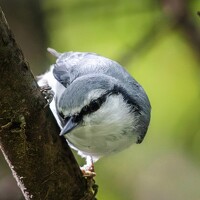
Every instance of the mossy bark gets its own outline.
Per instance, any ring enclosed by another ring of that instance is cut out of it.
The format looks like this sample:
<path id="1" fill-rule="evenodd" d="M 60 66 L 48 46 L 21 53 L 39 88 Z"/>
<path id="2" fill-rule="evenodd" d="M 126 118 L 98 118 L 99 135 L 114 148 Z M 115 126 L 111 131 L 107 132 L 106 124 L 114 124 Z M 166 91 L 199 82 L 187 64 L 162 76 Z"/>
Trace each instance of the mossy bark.
<path id="1" fill-rule="evenodd" d="M 88 190 L 86 180 L 82 176 L 80 169 L 73 155 L 64 138 L 59 137 L 59 129 L 49 108 L 44 109 L 45 101 L 29 68 L 28 64 L 25 60 L 22 52 L 16 43 L 13 35 L 8 25 L 0 7 L 0 147 L 12 171 L 14 176 L 26 199 L 33 199 L 42 200 L 47 199 L 58 200 L 67 199 L 71 200 L 88 199 L 92 198 L 92 192 Z"/>

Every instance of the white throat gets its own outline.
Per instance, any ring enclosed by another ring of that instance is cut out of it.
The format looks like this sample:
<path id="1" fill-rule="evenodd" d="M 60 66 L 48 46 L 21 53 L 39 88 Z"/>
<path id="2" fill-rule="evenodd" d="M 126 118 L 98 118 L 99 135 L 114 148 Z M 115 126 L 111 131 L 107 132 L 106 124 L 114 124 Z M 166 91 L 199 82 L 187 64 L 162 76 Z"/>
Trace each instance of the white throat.
<path id="1" fill-rule="evenodd" d="M 69 143 L 71 147 L 78 151 L 79 154 L 84 157 L 88 156 L 92 156 L 98 158 L 103 156 L 109 154 L 120 151 L 130 146 L 131 144 L 136 142 L 136 136 L 134 132 L 134 126 L 137 121 L 137 119 L 133 117 L 133 113 L 130 113 L 130 108 L 128 104 L 124 100 L 122 95 L 110 95 L 100 109 L 93 113 L 84 117 L 83 120 L 83 124 L 77 127 L 69 133 L 65 135 L 65 136 Z"/>

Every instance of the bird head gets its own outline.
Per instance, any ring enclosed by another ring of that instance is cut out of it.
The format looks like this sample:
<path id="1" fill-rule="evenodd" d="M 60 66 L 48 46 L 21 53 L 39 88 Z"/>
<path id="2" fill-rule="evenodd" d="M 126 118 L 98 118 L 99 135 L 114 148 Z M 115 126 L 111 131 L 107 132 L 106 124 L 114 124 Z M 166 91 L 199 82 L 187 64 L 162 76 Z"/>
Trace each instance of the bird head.
<path id="1" fill-rule="evenodd" d="M 105 134 L 112 131 L 112 132 L 119 131 L 122 135 L 126 133 L 131 134 L 135 134 L 136 138 L 136 143 L 140 143 L 145 135 L 148 125 L 149 121 L 149 117 L 143 112 L 143 108 L 137 100 L 138 96 L 136 94 L 135 98 L 129 95 L 125 88 L 123 88 L 123 85 L 110 76 L 104 75 L 94 75 L 84 76 L 78 78 L 67 87 L 57 102 L 58 114 L 59 112 L 61 123 L 63 128 L 61 130 L 60 135 L 65 135 L 70 132 L 72 133 L 77 129 L 81 131 L 81 127 L 88 127 L 87 131 L 101 131 L 101 134 Z M 136 86 L 137 91 L 141 89 Z"/>

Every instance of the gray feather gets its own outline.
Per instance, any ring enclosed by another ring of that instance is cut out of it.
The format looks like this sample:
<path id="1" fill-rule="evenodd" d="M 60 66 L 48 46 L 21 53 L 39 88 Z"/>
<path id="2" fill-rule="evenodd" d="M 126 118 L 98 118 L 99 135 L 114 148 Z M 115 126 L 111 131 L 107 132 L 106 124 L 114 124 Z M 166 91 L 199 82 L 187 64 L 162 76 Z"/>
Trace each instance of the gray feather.
<path id="1" fill-rule="evenodd" d="M 112 90 L 115 84 L 119 84 L 116 79 L 103 74 L 99 75 L 95 74 L 91 74 L 87 75 L 79 77 L 72 82 L 66 89 L 62 95 L 59 102 L 58 103 L 58 109 L 64 111 L 69 110 L 72 108 L 80 107 L 80 105 L 83 105 L 84 100 L 87 99 L 88 94 L 92 91 L 91 90 L 99 89 L 107 91 L 108 90 Z M 84 87 L 80 87 L 80 85 L 84 85 Z M 96 81 L 98 78 L 98 82 Z"/>
<path id="2" fill-rule="evenodd" d="M 130 97 L 134 99 L 138 104 L 143 114 L 139 116 L 140 120 L 140 124 L 138 128 L 140 130 L 141 140 L 137 142 L 140 143 L 144 137 L 146 133 L 149 124 L 150 118 L 150 110 L 151 108 L 149 100 L 145 92 L 138 82 L 133 78 L 129 74 L 121 65 L 116 62 L 104 57 L 98 55 L 94 53 L 69 52 L 60 54 L 57 60 L 53 70 L 54 76 L 58 81 L 66 87 L 66 89 L 58 103 L 59 110 L 69 110 L 72 108 L 82 105 L 88 94 L 91 90 L 98 89 L 105 89 L 105 91 L 114 88 L 115 85 L 119 85 L 120 87 L 124 88 Z M 83 84 L 85 86 L 80 88 Z"/>
<path id="3" fill-rule="evenodd" d="M 126 83 L 126 89 L 128 93 L 132 95 L 139 100 L 142 100 L 146 105 L 149 108 L 150 104 L 147 96 L 143 89 L 135 79 L 129 75 L 129 74 L 121 65 L 116 62 L 104 57 L 98 55 L 93 53 L 70 52 L 68 52 L 60 55 L 56 62 L 54 66 L 54 70 L 53 72 L 56 79 L 66 87 L 70 84 L 77 78 L 83 76 L 92 74 L 103 75 L 103 74 L 114 78 L 122 83 Z"/>

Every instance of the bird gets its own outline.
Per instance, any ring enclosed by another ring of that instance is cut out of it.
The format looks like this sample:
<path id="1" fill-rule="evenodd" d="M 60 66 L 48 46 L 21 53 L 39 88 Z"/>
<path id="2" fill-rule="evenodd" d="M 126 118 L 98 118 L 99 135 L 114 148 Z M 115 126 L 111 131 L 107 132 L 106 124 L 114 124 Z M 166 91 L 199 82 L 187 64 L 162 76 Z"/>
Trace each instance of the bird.
<path id="1" fill-rule="evenodd" d="M 86 159 L 86 164 L 81 168 L 85 176 L 95 175 L 94 168 L 94 162 L 105 156 L 119 152 L 129 147 L 134 143 L 139 144 L 143 141 L 149 126 L 151 115 L 151 107 L 149 99 L 146 93 L 140 84 L 117 62 L 92 52 L 67 52 L 61 53 L 51 48 L 46 49 L 56 58 L 55 64 L 51 65 L 49 70 L 38 77 L 38 85 L 43 88 L 46 94 L 50 94 L 49 103 L 50 108 L 60 128 L 60 136 L 64 136 L 70 147 L 78 152 L 80 156 Z"/>

